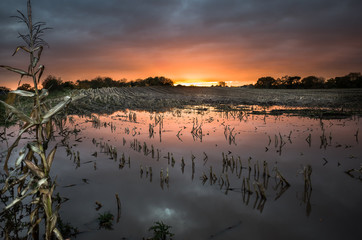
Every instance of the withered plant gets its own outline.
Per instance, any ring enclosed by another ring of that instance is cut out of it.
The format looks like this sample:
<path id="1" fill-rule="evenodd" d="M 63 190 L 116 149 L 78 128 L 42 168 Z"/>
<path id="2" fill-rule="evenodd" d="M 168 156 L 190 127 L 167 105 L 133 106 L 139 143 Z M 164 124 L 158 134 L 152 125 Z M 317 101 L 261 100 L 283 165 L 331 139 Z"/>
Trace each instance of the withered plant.
<path id="1" fill-rule="evenodd" d="M 22 97 L 31 98 L 34 102 L 30 115 L 3 101 L 0 101 L 7 109 L 10 117 L 15 117 L 19 122 L 21 128 L 12 145 L 8 148 L 6 157 L 4 163 L 4 170 L 6 174 L 6 179 L 1 191 L 2 196 L 7 194 L 12 196 L 6 204 L 8 205 L 1 211 L 1 215 L 5 214 L 10 210 L 19 205 L 25 204 L 30 205 L 29 216 L 28 235 L 33 235 L 34 240 L 39 237 L 39 225 L 44 219 L 45 223 L 44 235 L 46 240 L 51 239 L 54 234 L 59 239 L 63 239 L 60 232 L 56 227 L 58 216 L 59 205 L 53 207 L 53 195 L 55 184 L 51 179 L 50 172 L 57 148 L 56 146 L 51 150 L 47 152 L 48 143 L 52 136 L 53 132 L 55 115 L 67 106 L 71 101 L 71 96 L 66 96 L 63 101 L 51 108 L 46 104 L 45 100 L 48 95 L 48 89 L 42 89 L 40 90 L 38 86 L 41 80 L 45 67 L 39 63 L 44 48 L 47 44 L 42 37 L 47 28 L 44 22 L 33 22 L 32 17 L 31 1 L 27 0 L 27 15 L 18 10 L 18 14 L 15 18 L 26 25 L 27 31 L 25 34 L 19 33 L 19 37 L 25 42 L 25 45 L 16 47 L 13 56 L 19 51 L 23 51 L 29 54 L 30 58 L 30 62 L 27 70 L 24 70 L 4 65 L 0 65 L 0 67 L 16 73 L 20 75 L 19 85 L 23 76 L 30 77 L 33 81 L 34 92 L 19 90 L 12 91 L 8 94 L 14 94 Z M 25 140 L 23 134 L 35 135 Z M 18 157 L 13 156 L 18 148 Z M 9 162 L 10 159 L 17 159 L 13 162 Z"/>

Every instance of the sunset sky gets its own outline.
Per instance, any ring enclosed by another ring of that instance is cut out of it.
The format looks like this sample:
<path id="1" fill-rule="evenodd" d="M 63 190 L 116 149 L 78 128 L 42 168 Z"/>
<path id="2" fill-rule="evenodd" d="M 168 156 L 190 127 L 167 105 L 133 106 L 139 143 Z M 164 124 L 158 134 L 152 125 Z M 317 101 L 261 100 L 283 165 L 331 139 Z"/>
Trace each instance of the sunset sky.
<path id="1" fill-rule="evenodd" d="M 328 78 L 362 71 L 362 0 L 101 0 L 32 0 L 35 21 L 44 21 L 53 29 L 47 32 L 44 38 L 51 46 L 44 51 L 42 62 L 46 67 L 45 75 L 54 75 L 65 80 L 91 79 L 97 76 L 109 76 L 116 80 L 124 78 L 131 80 L 153 76 L 165 76 L 179 83 L 189 83 L 206 82 L 210 85 L 225 80 L 229 86 L 255 83 L 258 78 L 264 76 L 280 77 L 284 75 L 298 75 L 304 77 L 310 75 L 322 76 Z M 24 44 L 17 36 L 17 31 L 24 32 L 24 26 L 8 16 L 17 14 L 16 10 L 26 11 L 26 0 L 0 0 L 0 64 L 26 69 L 29 59 L 23 53 L 10 57 L 16 46 Z M 16 87 L 19 78 L 16 74 L 0 69 L 0 86 Z"/>

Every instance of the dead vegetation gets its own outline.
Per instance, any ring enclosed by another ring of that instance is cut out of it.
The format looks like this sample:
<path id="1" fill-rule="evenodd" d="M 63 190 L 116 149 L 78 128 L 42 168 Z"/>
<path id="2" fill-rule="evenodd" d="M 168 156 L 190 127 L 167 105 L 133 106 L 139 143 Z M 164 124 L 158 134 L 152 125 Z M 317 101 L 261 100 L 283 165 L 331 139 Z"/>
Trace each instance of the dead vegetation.
<path id="1" fill-rule="evenodd" d="M 209 105 L 221 107 L 224 105 L 250 105 L 273 106 L 304 107 L 312 109 L 323 109 L 323 111 L 307 111 L 304 109 L 289 109 L 289 114 L 308 114 L 318 116 L 322 115 L 326 117 L 331 117 L 336 116 L 341 118 L 349 116 L 353 114 L 362 112 L 362 89 L 324 89 L 314 90 L 258 89 L 232 88 L 185 87 L 137 87 L 133 88 L 110 88 L 90 89 L 74 90 L 73 95 L 86 96 L 71 106 L 72 112 L 77 113 L 89 113 L 93 112 L 110 113 L 117 110 L 126 109 L 167 110 L 174 108 L 182 108 L 187 105 Z M 270 114 L 277 115 L 285 112 L 285 109 L 281 112 L 277 110 L 273 110 Z"/>

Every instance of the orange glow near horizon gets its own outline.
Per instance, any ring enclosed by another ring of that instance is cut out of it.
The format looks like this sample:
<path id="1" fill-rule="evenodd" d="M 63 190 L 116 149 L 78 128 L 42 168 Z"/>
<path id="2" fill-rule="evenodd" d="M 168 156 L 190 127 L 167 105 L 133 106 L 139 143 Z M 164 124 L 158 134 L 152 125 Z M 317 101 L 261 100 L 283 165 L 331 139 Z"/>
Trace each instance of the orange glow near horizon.
<path id="1" fill-rule="evenodd" d="M 179 80 L 177 81 L 174 82 L 175 87 L 176 85 L 189 86 L 206 87 L 216 86 L 219 85 L 219 81 L 215 81 L 201 80 Z M 226 85 L 229 86 L 235 86 L 237 85 L 233 85 L 233 81 L 225 81 Z"/>
<path id="2" fill-rule="evenodd" d="M 191 86 L 196 86 L 205 87 L 214 86 L 218 84 L 217 82 L 207 82 L 201 81 L 193 82 L 192 80 L 188 81 L 187 80 L 185 81 L 178 81 L 174 83 L 174 85 Z"/>
<path id="3" fill-rule="evenodd" d="M 269 76 L 276 78 L 288 75 L 297 75 L 303 77 L 314 75 L 326 77 L 325 78 L 338 76 L 338 73 L 329 72 L 303 71 L 295 67 L 290 66 L 289 71 L 282 65 L 277 62 L 264 62 L 264 64 L 247 62 L 235 63 L 231 55 L 230 50 L 203 48 L 190 51 L 175 49 L 143 51 L 133 48 L 108 53 L 98 59 L 81 56 L 77 58 L 68 60 L 68 58 L 58 59 L 54 53 L 54 48 L 48 49 L 49 53 L 41 62 L 46 66 L 46 70 L 43 76 L 43 80 L 49 75 L 59 77 L 64 81 L 90 80 L 99 77 L 109 77 L 115 80 L 127 79 L 129 81 L 140 79 L 144 79 L 148 77 L 163 76 L 174 81 L 174 85 L 195 86 L 216 86 L 221 81 L 225 82 L 228 87 L 239 86 L 250 84 L 255 84 L 260 77 Z M 19 75 L 0 69 L 0 86 L 4 86 L 15 90 L 20 79 Z M 26 83 L 33 85 L 31 78 L 23 77 L 21 84 Z M 28 59 L 23 59 L 21 55 L 19 63 L 14 65 L 14 67 L 20 67 Z M 241 51 L 239 59 L 246 55 L 252 55 L 245 51 Z M 155 56 L 151 61 L 149 56 Z"/>

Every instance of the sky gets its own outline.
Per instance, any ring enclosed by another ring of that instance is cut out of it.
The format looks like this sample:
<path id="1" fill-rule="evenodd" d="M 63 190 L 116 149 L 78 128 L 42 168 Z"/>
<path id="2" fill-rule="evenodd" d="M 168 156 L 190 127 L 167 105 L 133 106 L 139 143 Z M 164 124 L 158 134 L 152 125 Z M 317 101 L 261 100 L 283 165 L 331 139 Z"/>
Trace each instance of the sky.
<path id="1" fill-rule="evenodd" d="M 226 81 L 229 86 L 255 83 L 259 77 L 270 76 L 277 78 L 286 75 L 296 75 L 304 77 L 311 75 L 321 76 L 327 78 L 346 75 L 350 72 L 362 72 L 362 0 L 160 0 L 32 0 L 34 21 L 44 21 L 51 29 L 44 36 L 50 47 L 44 49 L 41 63 L 46 66 L 45 76 L 50 75 L 61 77 L 63 81 L 72 81 L 109 76 L 116 80 L 125 78 L 131 80 L 153 76 L 163 76 L 173 79 L 176 83 L 214 85 L 219 81 Z M 24 25 L 9 17 L 17 14 L 16 10 L 26 12 L 26 0 L 0 0 L 0 64 L 26 69 L 30 58 L 23 53 L 11 56 L 16 46 L 24 44 L 18 37 L 18 32 L 25 32 Z M 20 78 L 16 74 L 0 69 L 0 86 L 16 87 Z M 30 83 L 30 79 L 24 79 L 22 83 Z"/>

